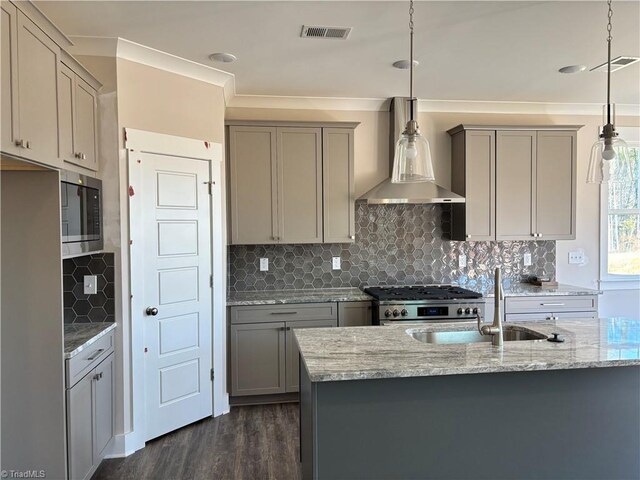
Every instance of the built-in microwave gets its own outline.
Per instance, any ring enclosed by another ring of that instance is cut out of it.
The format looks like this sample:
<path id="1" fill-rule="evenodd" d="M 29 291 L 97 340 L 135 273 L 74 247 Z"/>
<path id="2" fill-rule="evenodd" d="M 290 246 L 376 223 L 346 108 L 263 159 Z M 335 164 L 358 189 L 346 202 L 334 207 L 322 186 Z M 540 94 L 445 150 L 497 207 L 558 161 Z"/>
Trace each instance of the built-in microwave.
<path id="1" fill-rule="evenodd" d="M 61 175 L 61 217 L 62 253 L 63 257 L 101 251 L 103 247 L 102 200 L 102 182 L 98 179 L 74 172 L 62 170 Z"/>

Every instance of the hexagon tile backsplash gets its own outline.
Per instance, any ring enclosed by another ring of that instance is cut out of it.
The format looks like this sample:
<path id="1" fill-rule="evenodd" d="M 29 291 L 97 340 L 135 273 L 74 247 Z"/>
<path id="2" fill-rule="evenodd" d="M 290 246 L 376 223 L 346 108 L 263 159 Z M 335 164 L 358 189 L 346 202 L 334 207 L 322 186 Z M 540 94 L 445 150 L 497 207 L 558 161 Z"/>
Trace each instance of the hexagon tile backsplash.
<path id="1" fill-rule="evenodd" d="M 111 322 L 115 321 L 114 311 L 115 307 L 114 298 L 114 253 L 103 253 L 77 257 L 63 260 L 63 283 L 64 323 Z M 97 275 L 97 293 L 89 295 L 84 293 L 84 275 Z"/>
<path id="2" fill-rule="evenodd" d="M 447 240 L 450 228 L 450 207 L 446 205 L 370 205 L 358 204 L 356 208 L 356 240 L 354 244 L 255 245 L 228 247 L 228 285 L 230 291 L 360 287 L 367 285 L 401 285 L 443 283 L 465 284 L 471 288 L 479 284 L 492 284 L 493 271 L 496 266 L 502 266 L 503 277 L 518 280 L 523 277 L 546 274 L 555 279 L 556 246 L 554 241 L 461 242 Z M 259 272 L 259 260 L 262 256 L 269 259 L 269 272 Z M 332 270 L 332 256 L 341 257 L 341 270 Z M 458 257 L 462 254 L 467 255 L 467 267 L 458 267 Z M 524 267 L 523 255 L 531 253 L 532 265 Z"/>

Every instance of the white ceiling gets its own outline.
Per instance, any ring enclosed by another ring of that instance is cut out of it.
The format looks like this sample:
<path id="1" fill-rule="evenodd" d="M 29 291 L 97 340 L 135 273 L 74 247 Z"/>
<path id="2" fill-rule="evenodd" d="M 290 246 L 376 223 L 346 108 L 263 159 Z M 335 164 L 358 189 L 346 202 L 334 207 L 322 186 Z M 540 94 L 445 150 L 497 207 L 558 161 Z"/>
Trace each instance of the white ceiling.
<path id="1" fill-rule="evenodd" d="M 408 2 L 388 1 L 288 1 L 224 2 L 202 1 L 36 1 L 37 6 L 69 36 L 119 37 L 234 73 L 237 94 L 253 95 L 382 98 L 408 94 L 408 72 L 392 68 L 393 61 L 408 57 Z M 605 1 L 447 1 L 421 1 L 416 3 L 416 59 L 421 61 L 416 73 L 416 96 L 423 99 L 584 103 L 605 103 L 606 74 L 593 72 L 565 75 L 556 72 L 560 66 L 583 63 L 590 68 L 606 60 L 606 23 L 607 7 Z M 613 55 L 640 56 L 640 1 L 618 1 L 614 3 L 613 32 Z M 612 74 L 613 88 L 612 101 L 621 104 L 640 104 L 640 64 L 635 64 Z M 354 27 L 348 40 L 299 38 L 302 24 Z M 207 56 L 214 52 L 231 52 L 239 58 L 234 64 L 212 64 Z"/>

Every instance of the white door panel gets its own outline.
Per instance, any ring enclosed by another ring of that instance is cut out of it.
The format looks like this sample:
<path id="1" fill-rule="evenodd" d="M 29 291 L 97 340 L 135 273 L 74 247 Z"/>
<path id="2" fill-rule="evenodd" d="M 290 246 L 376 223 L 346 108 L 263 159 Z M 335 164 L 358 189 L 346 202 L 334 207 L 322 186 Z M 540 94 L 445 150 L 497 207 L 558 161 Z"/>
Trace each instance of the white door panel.
<path id="1" fill-rule="evenodd" d="M 144 306 L 158 309 L 157 315 L 143 313 L 145 350 L 145 378 L 146 440 L 152 439 L 212 414 L 212 387 L 210 377 L 212 362 L 211 335 L 211 289 L 209 281 L 211 273 L 210 200 L 207 183 L 210 177 L 209 162 L 154 154 L 139 153 L 142 170 L 142 187 L 139 193 L 142 197 L 143 247 Z"/>

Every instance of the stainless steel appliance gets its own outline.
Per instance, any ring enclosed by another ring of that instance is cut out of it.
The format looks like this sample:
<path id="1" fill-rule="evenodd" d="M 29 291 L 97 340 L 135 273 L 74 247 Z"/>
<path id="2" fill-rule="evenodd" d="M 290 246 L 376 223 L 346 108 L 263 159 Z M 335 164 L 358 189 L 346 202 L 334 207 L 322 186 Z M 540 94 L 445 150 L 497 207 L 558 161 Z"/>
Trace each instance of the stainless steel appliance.
<path id="1" fill-rule="evenodd" d="M 398 323 L 425 323 L 463 321 L 476 321 L 478 313 L 482 318 L 484 305 L 482 294 L 453 285 L 424 285 L 422 286 L 396 286 L 368 287 L 363 290 L 374 298 L 373 321 L 374 325 L 382 325 Z"/>
<path id="2" fill-rule="evenodd" d="M 103 249 L 102 215 L 102 182 L 98 179 L 73 172 L 62 170 L 61 175 L 61 217 L 62 255 L 66 257 L 100 251 Z"/>

